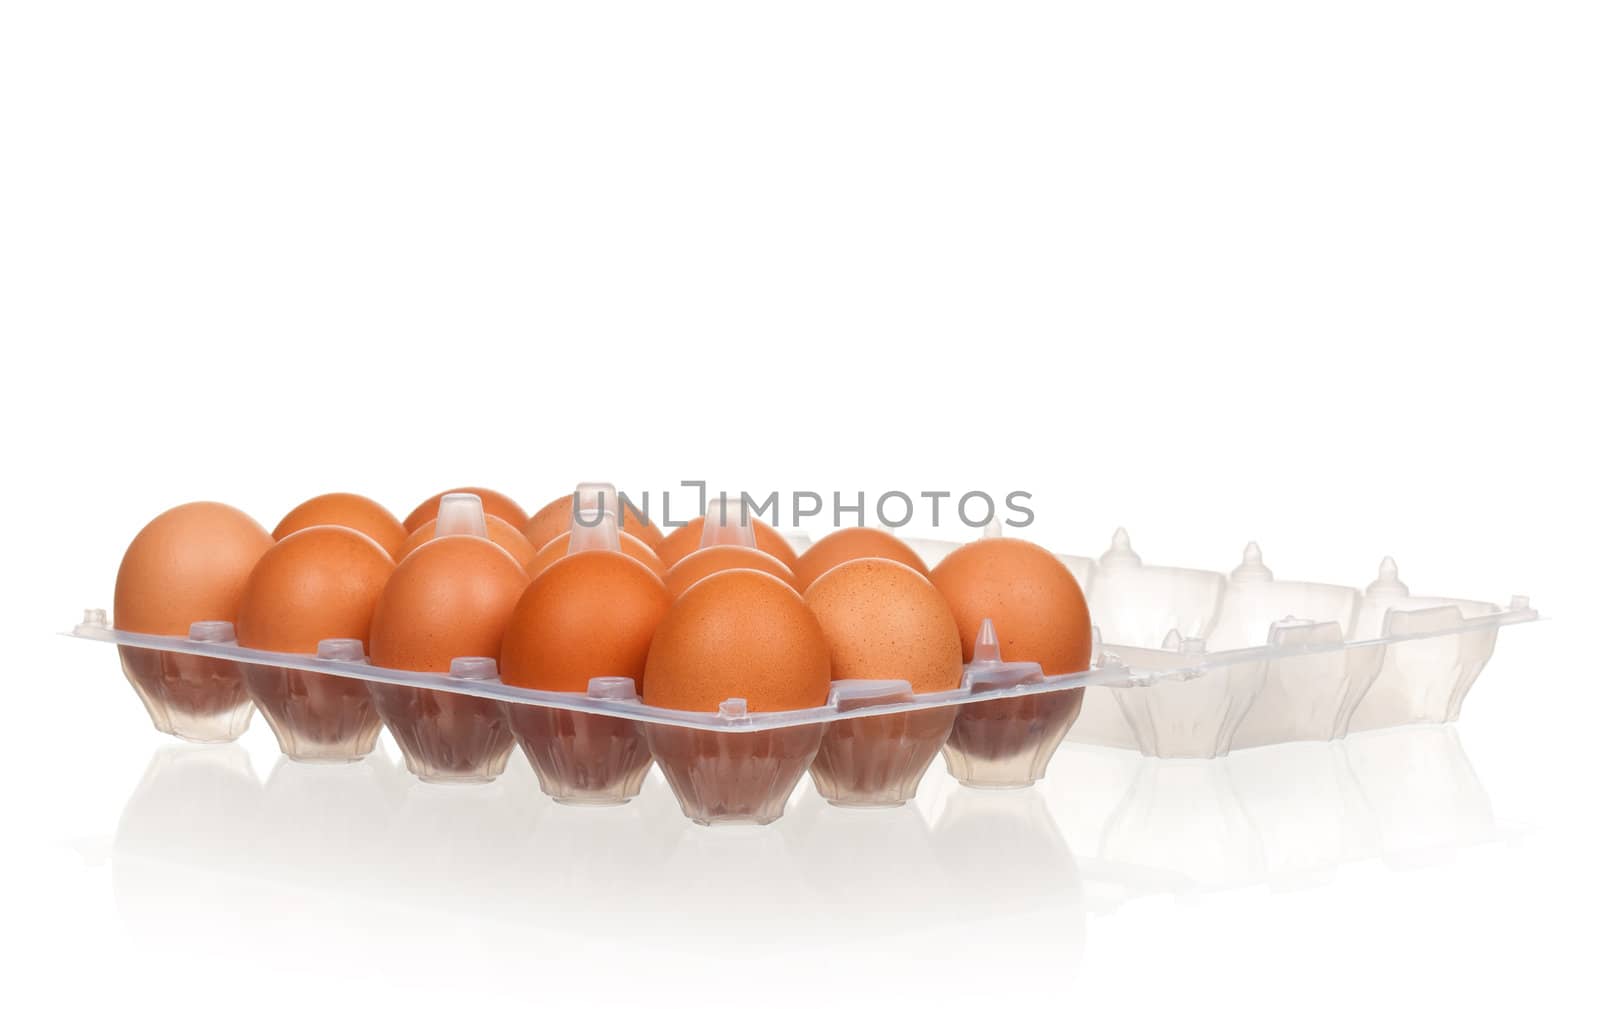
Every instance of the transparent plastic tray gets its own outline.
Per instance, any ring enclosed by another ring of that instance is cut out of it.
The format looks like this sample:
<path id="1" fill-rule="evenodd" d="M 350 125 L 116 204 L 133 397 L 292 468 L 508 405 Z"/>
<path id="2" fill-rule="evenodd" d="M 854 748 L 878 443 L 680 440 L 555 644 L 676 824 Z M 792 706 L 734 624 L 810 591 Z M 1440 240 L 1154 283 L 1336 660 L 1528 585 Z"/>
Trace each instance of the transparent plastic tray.
<path id="1" fill-rule="evenodd" d="M 1539 619 L 1526 596 L 1512 596 L 1506 605 L 1448 597 L 1411 595 L 1391 557 L 1380 561 L 1377 578 L 1365 588 L 1276 579 L 1253 541 L 1232 573 L 1145 565 L 1120 528 L 1099 560 L 1058 554 L 1083 585 L 1098 632 L 1106 642 L 1095 660 L 1107 667 L 1125 667 L 1150 684 L 1145 691 L 1113 692 L 1091 687 L 1069 738 L 1075 741 L 1136 749 L 1149 756 L 1210 758 L 1238 749 L 1286 742 L 1339 739 L 1351 732 L 1409 724 L 1454 722 L 1467 694 L 1492 655 L 1500 627 Z"/>
<path id="2" fill-rule="evenodd" d="M 1492 652 L 1500 626 L 1538 619 L 1523 596 L 1504 606 L 1448 598 L 1411 596 L 1388 558 L 1368 589 L 1275 580 L 1252 543 L 1232 574 L 1143 565 L 1121 530 L 1099 560 L 1059 554 L 1084 587 L 1097 628 L 1091 669 L 1047 677 L 1036 663 L 1004 661 L 987 621 L 958 690 L 919 694 L 899 680 L 836 680 L 826 706 L 793 711 L 749 712 L 743 698 L 728 698 L 714 714 L 644 706 L 629 678 L 594 678 L 585 694 L 536 691 L 501 684 L 492 658 L 458 657 L 448 675 L 378 668 L 365 662 L 359 640 L 324 640 L 315 656 L 242 649 L 227 622 L 197 622 L 186 639 L 113 630 L 103 610 L 89 610 L 71 636 L 117 644 L 124 670 L 159 730 L 201 743 L 237 739 L 259 707 L 287 757 L 333 763 L 363 758 L 386 725 L 414 774 L 431 782 L 483 782 L 498 776 L 519 744 L 551 798 L 570 804 L 618 804 L 635 797 L 652 762 L 660 766 L 687 816 L 701 823 L 767 823 L 779 817 L 798 780 L 809 771 L 822 797 L 839 806 L 903 805 L 939 753 L 958 782 L 978 788 L 1017 788 L 1037 782 L 1063 739 L 1134 749 L 1156 757 L 1214 757 L 1238 748 L 1301 740 L 1330 740 L 1359 729 L 1452 720 Z M 910 540 L 931 564 L 958 544 Z"/>

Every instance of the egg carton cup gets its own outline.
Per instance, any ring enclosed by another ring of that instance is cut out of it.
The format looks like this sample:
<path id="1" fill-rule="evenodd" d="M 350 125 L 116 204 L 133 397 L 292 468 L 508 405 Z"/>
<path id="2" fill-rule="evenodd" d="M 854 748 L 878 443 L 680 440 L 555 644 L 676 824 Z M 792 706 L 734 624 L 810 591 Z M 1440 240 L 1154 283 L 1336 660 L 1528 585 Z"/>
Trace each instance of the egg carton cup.
<path id="1" fill-rule="evenodd" d="M 191 742 L 209 743 L 233 741 L 247 730 L 253 710 L 240 663 L 226 656 L 194 654 L 155 647 L 119 644 L 118 652 L 124 674 L 146 708 L 157 730 Z M 190 641 L 231 642 L 234 637 L 232 623 L 208 621 L 191 625 Z M 104 624 L 104 611 L 94 611 L 85 618 Z"/>
<path id="2" fill-rule="evenodd" d="M 536 773 L 542 790 L 557 802 L 572 805 L 619 805 L 637 796 L 652 763 L 651 750 L 639 723 L 618 717 L 529 704 L 503 703 L 503 708 L 514 735 Z M 637 701 L 635 682 L 625 677 L 596 677 L 589 682 L 589 697 L 624 702 Z"/>
<path id="3" fill-rule="evenodd" d="M 246 689 L 276 737 L 282 752 L 292 760 L 311 763 L 343 763 L 361 759 L 372 752 L 383 724 L 370 689 L 361 681 L 276 665 L 240 663 Z M 360 661 L 364 654 L 361 640 L 331 639 L 319 643 L 320 658 Z"/>
<path id="4" fill-rule="evenodd" d="M 945 748 L 963 708 L 946 706 L 870 715 L 827 725 L 809 770 L 818 793 L 832 805 L 847 807 L 894 807 L 909 802 L 930 765 Z M 911 702 L 916 698 L 904 681 L 836 680 L 831 702 L 843 710 Z"/>
<path id="5" fill-rule="evenodd" d="M 474 784 L 491 782 L 504 771 L 516 742 L 502 704 L 496 699 L 468 691 L 371 679 L 367 685 L 382 718 L 403 754 L 408 770 L 426 782 L 446 784 Z M 486 658 L 466 657 L 454 659 L 448 674 L 417 674 L 443 680 L 449 685 L 498 683 L 495 660 Z"/>

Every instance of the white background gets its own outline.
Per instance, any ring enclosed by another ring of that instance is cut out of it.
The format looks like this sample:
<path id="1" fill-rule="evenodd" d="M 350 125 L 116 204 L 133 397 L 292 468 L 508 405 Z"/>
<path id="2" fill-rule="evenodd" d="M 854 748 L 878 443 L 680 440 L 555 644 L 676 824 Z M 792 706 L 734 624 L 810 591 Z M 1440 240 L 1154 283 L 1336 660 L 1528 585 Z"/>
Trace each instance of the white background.
<path id="1" fill-rule="evenodd" d="M 1133 996 L 1175 1004 L 1482 1003 L 1589 992 L 1595 905 L 1594 392 L 1599 167 L 1594 7 L 1583 3 L 887 3 L 7 3 L 0 6 L 0 345 L 4 345 L 3 639 L 11 650 L 4 736 L 4 986 L 35 998 L 145 1005 L 465 1004 L 482 995 L 540 1002 L 1054 1004 Z M 820 808 L 807 785 L 773 830 L 717 834 L 685 824 L 657 778 L 629 811 L 580 814 L 539 798 L 525 765 L 488 790 L 427 790 L 382 761 L 333 777 L 282 766 L 259 719 L 238 748 L 179 747 L 153 732 L 106 649 L 56 637 L 87 606 L 107 606 L 122 547 L 160 509 L 198 497 L 234 502 L 268 524 L 314 493 L 356 489 L 403 513 L 427 494 L 463 482 L 505 489 L 532 509 L 586 477 L 644 490 L 695 478 L 735 489 L 1031 491 L 1041 543 L 1095 555 L 1122 524 L 1147 561 L 1228 569 L 1253 537 L 1278 575 L 1364 585 L 1389 552 L 1414 590 L 1501 601 L 1523 592 L 1554 621 L 1507 630 L 1456 731 L 1407 736 L 1375 765 L 1395 781 L 1376 848 L 1347 842 L 1375 825 L 1292 817 L 1302 759 L 1265 752 L 1168 773 L 1107 751 L 1067 747 L 1034 792 L 997 797 L 962 792 L 936 766 L 914 809 L 856 815 Z M 1164 825 L 1127 833 L 1126 803 L 1160 805 Z M 1266 879 L 1266 864 L 1320 868 Z"/>

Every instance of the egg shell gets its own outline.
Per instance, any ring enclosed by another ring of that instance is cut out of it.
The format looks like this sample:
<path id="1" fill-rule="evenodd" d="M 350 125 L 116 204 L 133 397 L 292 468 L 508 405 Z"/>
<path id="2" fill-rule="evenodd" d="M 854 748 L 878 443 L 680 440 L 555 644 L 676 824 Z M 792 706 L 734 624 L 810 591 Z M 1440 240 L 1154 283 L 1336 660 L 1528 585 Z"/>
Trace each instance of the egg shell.
<path id="1" fill-rule="evenodd" d="M 960 685 L 963 669 L 962 639 L 948 603 L 928 579 L 908 565 L 884 558 L 860 558 L 835 566 L 818 578 L 805 593 L 804 600 L 816 616 L 829 645 L 833 679 L 889 679 L 909 681 L 916 693 L 954 689 Z"/>
<path id="2" fill-rule="evenodd" d="M 521 528 L 536 549 L 541 549 L 557 536 L 571 530 L 575 495 L 566 495 L 550 502 L 528 519 Z M 642 516 L 630 505 L 622 508 L 620 531 L 633 535 L 656 553 L 664 537 L 660 529 L 646 517 Z"/>
<path id="3" fill-rule="evenodd" d="M 395 565 L 388 552 L 367 535 L 343 526 L 321 525 L 290 534 L 267 551 L 256 564 L 246 584 L 235 623 L 237 642 L 247 648 L 315 655 L 319 641 L 332 638 L 360 639 L 366 644 L 374 609 Z"/>
<path id="4" fill-rule="evenodd" d="M 864 527 L 853 527 L 838 530 L 816 542 L 801 555 L 794 570 L 802 591 L 831 569 L 848 561 L 860 558 L 876 557 L 889 559 L 907 566 L 925 577 L 930 572 L 915 551 L 888 532 Z"/>
<path id="5" fill-rule="evenodd" d="M 619 552 L 588 550 L 559 559 L 525 589 L 507 625 L 500 654 L 499 672 L 502 682 L 531 689 L 584 692 L 591 677 L 629 677 L 642 687 L 646 659 L 655 630 L 671 604 L 662 580 L 640 562 Z"/>
<path id="6" fill-rule="evenodd" d="M 978 631 L 984 618 L 992 619 L 999 641 L 1003 660 L 1038 662 L 1048 676 L 1086 670 L 1092 651 L 1090 616 L 1081 588 L 1069 570 L 1048 550 L 1023 540 L 996 537 L 981 539 L 956 549 L 933 569 L 929 578 L 949 604 L 961 635 L 964 661 L 971 661 Z"/>
<path id="7" fill-rule="evenodd" d="M 714 712 L 728 698 L 744 698 L 751 713 L 816 707 L 825 704 L 831 680 L 827 642 L 816 618 L 795 591 L 768 573 L 740 569 L 724 571 L 699 580 L 674 602 L 657 628 L 649 650 L 644 679 L 645 703 L 680 710 Z"/>
<path id="8" fill-rule="evenodd" d="M 794 573 L 778 559 L 769 554 L 757 549 L 728 544 L 695 550 L 668 569 L 665 580 L 668 593 L 675 599 L 701 579 L 723 570 L 745 569 L 763 571 L 778 578 L 790 587 L 799 590 Z"/>
<path id="9" fill-rule="evenodd" d="M 489 540 L 507 551 L 526 569 L 534 560 L 536 552 L 518 528 L 500 517 L 485 513 L 485 524 Z M 435 538 L 437 518 L 427 521 L 410 534 L 401 548 L 399 559 L 403 559 L 422 544 Z"/>
<path id="10" fill-rule="evenodd" d="M 408 533 L 412 533 L 425 523 L 437 517 L 441 499 L 445 494 L 466 493 L 477 495 L 481 500 L 486 514 L 498 516 L 520 530 L 528 521 L 527 513 L 510 497 L 494 490 L 477 487 L 463 487 L 441 492 L 421 503 L 408 515 L 403 524 Z"/>
<path id="11" fill-rule="evenodd" d="M 704 516 L 691 520 L 668 535 L 657 549 L 658 555 L 669 568 L 700 547 L 704 523 Z M 776 529 L 761 520 L 751 518 L 754 529 L 755 547 L 778 559 L 792 572 L 796 569 L 798 558 L 792 546 Z"/>
<path id="12" fill-rule="evenodd" d="M 571 535 L 569 531 L 560 533 L 539 549 L 527 567 L 530 577 L 537 578 L 552 565 L 567 555 L 570 544 Z M 666 568 L 650 547 L 637 537 L 622 531 L 619 536 L 621 552 L 643 564 L 661 579 L 666 575 Z"/>
<path id="13" fill-rule="evenodd" d="M 352 493 L 331 493 L 309 499 L 292 509 L 279 523 L 272 533 L 273 538 L 280 541 L 293 533 L 315 526 L 339 526 L 355 530 L 371 538 L 394 559 L 400 558 L 407 535 L 406 529 L 394 515 L 375 500 Z"/>
<path id="14" fill-rule="evenodd" d="M 128 547 L 118 571 L 114 593 L 113 623 L 119 629 L 156 635 L 187 635 L 191 624 L 200 621 L 233 621 L 251 569 L 273 544 L 272 537 L 259 523 L 235 508 L 215 502 L 193 502 L 163 512 L 141 530 Z"/>
<path id="15" fill-rule="evenodd" d="M 375 666 L 446 674 L 454 657 L 498 657 L 505 624 L 529 581 L 525 571 L 508 552 L 486 539 L 473 536 L 451 535 L 431 540 L 417 548 L 396 567 L 376 605 L 371 625 L 369 656 Z"/>

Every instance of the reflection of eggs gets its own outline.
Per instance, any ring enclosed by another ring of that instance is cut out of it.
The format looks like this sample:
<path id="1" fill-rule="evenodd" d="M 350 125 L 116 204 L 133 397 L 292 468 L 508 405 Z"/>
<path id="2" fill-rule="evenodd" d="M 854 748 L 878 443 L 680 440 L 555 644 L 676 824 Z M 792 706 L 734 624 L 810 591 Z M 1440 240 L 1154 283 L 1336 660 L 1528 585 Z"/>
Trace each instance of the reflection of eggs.
<path id="1" fill-rule="evenodd" d="M 700 547 L 704 524 L 704 516 L 693 519 L 667 536 L 657 550 L 658 555 L 669 568 Z M 775 528 L 759 519 L 751 518 L 756 548 L 773 556 L 783 563 L 792 573 L 796 568 L 797 556 L 793 548 Z"/>
<path id="2" fill-rule="evenodd" d="M 192 623 L 202 621 L 233 621 L 251 568 L 274 543 L 265 529 L 244 513 L 227 505 L 211 502 L 198 502 L 178 506 L 157 516 L 139 532 L 126 551 L 116 579 L 113 618 L 118 629 L 150 634 L 186 635 Z"/>
<path id="3" fill-rule="evenodd" d="M 1022 540 L 996 537 L 977 540 L 952 552 L 931 571 L 930 579 L 950 605 L 960 631 L 964 660 L 971 661 L 977 632 L 984 618 L 992 618 L 999 640 L 1001 657 L 1008 661 L 1037 661 L 1048 676 L 1088 669 L 1092 649 L 1090 617 L 1081 589 L 1070 571 L 1050 551 Z"/>
<path id="4" fill-rule="evenodd" d="M 839 529 L 815 543 L 801 555 L 794 570 L 802 590 L 810 585 L 825 572 L 847 561 L 868 557 L 886 558 L 904 564 L 925 577 L 928 573 L 926 566 L 913 550 L 891 534 L 877 529 L 858 527 Z"/>
<path id="5" fill-rule="evenodd" d="M 404 526 L 408 533 L 413 532 L 424 523 L 437 517 L 441 498 L 446 494 L 465 493 L 477 495 L 481 500 L 486 514 L 498 516 L 520 530 L 528 520 L 526 512 L 511 498 L 499 492 L 483 488 L 465 487 L 444 491 L 435 495 L 416 507 L 405 519 Z"/>
<path id="6" fill-rule="evenodd" d="M 928 579 L 906 565 L 882 558 L 863 558 L 845 562 L 826 572 L 809 587 L 804 599 L 817 618 L 829 643 L 833 679 L 896 679 L 909 681 L 916 692 L 949 690 L 959 686 L 963 670 L 962 639 L 949 606 Z"/>
<path id="7" fill-rule="evenodd" d="M 571 530 L 575 495 L 568 494 L 548 503 L 520 527 L 536 549 L 541 549 L 557 536 Z M 622 508 L 620 530 L 636 537 L 653 551 L 657 551 L 664 537 L 658 527 L 640 514 L 631 504 Z M 607 494 L 607 510 L 615 505 Z"/>
<path id="8" fill-rule="evenodd" d="M 489 540 L 507 551 L 526 569 L 533 560 L 536 553 L 518 528 L 498 516 L 485 513 L 484 519 Z M 407 537 L 397 558 L 402 560 L 418 547 L 434 538 L 437 525 L 437 518 L 429 520 L 420 526 Z"/>
<path id="9" fill-rule="evenodd" d="M 776 577 L 792 588 L 798 589 L 794 573 L 778 559 L 760 550 L 736 545 L 717 545 L 692 552 L 672 566 L 667 572 L 665 581 L 669 594 L 675 599 L 692 585 L 708 575 L 724 570 L 743 569 L 763 571 Z"/>
<path id="10" fill-rule="evenodd" d="M 315 497 L 299 505 L 284 516 L 272 533 L 274 540 L 281 540 L 291 534 L 310 527 L 323 525 L 340 526 L 355 530 L 373 539 L 393 558 L 399 559 L 406 536 L 406 529 L 385 507 L 369 498 L 351 493 L 332 493 Z"/>
<path id="11" fill-rule="evenodd" d="M 307 528 L 284 538 L 264 554 L 253 569 L 245 588 L 236 619 L 236 637 L 242 647 L 314 655 L 319 641 L 334 637 L 367 640 L 374 607 L 396 565 L 374 540 L 350 528 L 328 525 Z"/>
<path id="12" fill-rule="evenodd" d="M 831 680 L 827 642 L 816 619 L 796 592 L 771 574 L 748 570 L 729 570 L 701 579 L 676 600 L 658 626 L 647 657 L 643 697 L 647 704 L 682 710 L 715 712 L 727 698 L 744 698 L 751 712 L 786 710 L 822 706 L 826 701 Z"/>
<path id="13" fill-rule="evenodd" d="M 585 691 L 591 677 L 629 677 L 640 685 L 653 633 L 668 608 L 669 600 L 661 579 L 632 557 L 605 550 L 590 550 L 558 559 L 528 586 L 514 609 L 503 638 L 499 667 L 502 681 L 515 686 L 554 691 Z"/>
<path id="14" fill-rule="evenodd" d="M 453 657 L 498 657 L 503 629 L 528 580 L 523 567 L 501 547 L 475 536 L 449 535 L 421 544 L 396 567 L 374 611 L 370 634 L 370 658 L 375 666 L 429 672 L 448 672 Z"/>

